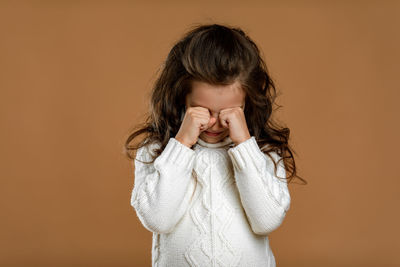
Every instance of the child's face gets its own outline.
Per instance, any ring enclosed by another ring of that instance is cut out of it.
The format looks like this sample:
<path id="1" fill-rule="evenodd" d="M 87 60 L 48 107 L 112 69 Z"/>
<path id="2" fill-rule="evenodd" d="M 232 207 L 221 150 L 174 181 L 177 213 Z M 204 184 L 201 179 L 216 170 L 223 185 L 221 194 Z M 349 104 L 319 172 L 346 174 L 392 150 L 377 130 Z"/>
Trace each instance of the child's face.
<path id="1" fill-rule="evenodd" d="M 218 133 L 222 132 L 217 136 L 210 136 L 205 133 L 205 131 L 200 134 L 199 138 L 209 143 L 216 143 L 222 141 L 225 137 L 229 135 L 229 129 L 223 127 L 220 122 L 218 116 L 219 112 L 224 109 L 236 107 L 240 107 L 244 108 L 245 98 L 245 92 L 241 88 L 239 82 L 235 82 L 234 84 L 225 86 L 217 86 L 198 81 L 193 81 L 192 86 L 192 92 L 186 96 L 186 107 L 193 107 L 200 106 L 206 108 L 210 111 L 210 115 L 216 117 L 217 119 L 213 126 L 207 129 L 207 132 Z"/>

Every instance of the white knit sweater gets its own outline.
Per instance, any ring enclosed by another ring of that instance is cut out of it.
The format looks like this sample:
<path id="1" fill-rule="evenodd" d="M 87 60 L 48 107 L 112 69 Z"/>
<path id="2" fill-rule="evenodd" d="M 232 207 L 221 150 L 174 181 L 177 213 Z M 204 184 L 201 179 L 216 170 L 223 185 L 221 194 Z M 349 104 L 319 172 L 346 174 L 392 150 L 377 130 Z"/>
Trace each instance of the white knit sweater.
<path id="1" fill-rule="evenodd" d="M 152 248 L 152 266 L 170 267 L 193 266 L 206 267 L 211 266 L 276 267 L 275 258 L 269 244 L 268 234 L 280 226 L 290 206 L 290 196 L 286 180 L 277 178 L 274 173 L 274 165 L 270 158 L 263 153 L 258 146 L 254 136 L 236 146 L 228 136 L 218 143 L 210 144 L 199 138 L 197 142 L 191 149 L 172 137 L 163 151 L 153 164 L 146 165 L 135 159 L 135 180 L 131 198 L 131 204 L 144 227 L 153 233 Z M 150 162 L 149 150 L 159 145 L 153 144 L 137 150 L 136 159 Z M 278 165 L 278 177 L 287 177 L 282 160 Z M 279 157 L 277 153 L 271 154 L 276 163 Z"/>

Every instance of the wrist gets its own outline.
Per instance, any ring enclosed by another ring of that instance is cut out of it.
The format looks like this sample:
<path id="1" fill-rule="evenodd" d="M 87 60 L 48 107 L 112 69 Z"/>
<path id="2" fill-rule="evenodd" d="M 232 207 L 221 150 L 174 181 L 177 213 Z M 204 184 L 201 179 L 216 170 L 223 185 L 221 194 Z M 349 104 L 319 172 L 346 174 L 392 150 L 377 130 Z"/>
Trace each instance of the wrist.
<path id="1" fill-rule="evenodd" d="M 192 145 L 191 145 L 186 142 L 181 138 L 177 136 L 174 138 L 182 144 L 188 147 L 189 148 L 191 148 Z"/>

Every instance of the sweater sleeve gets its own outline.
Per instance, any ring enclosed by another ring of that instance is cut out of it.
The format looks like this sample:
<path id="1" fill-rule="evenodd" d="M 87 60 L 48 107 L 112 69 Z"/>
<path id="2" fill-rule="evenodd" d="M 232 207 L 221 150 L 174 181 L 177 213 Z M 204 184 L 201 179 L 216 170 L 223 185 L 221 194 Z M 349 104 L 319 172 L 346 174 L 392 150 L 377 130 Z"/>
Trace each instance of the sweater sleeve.
<path id="1" fill-rule="evenodd" d="M 176 225 L 184 215 L 189 205 L 195 189 L 196 182 L 192 174 L 195 156 L 195 152 L 172 137 L 169 141 L 161 154 L 157 157 L 153 163 L 147 164 L 141 162 L 137 160 L 148 162 L 152 160 L 149 151 L 155 146 L 154 144 L 142 147 L 137 150 L 135 161 L 135 181 L 131 196 L 131 205 L 135 210 L 138 217 L 145 228 L 152 232 L 159 233 L 168 233 L 172 231 Z"/>
<path id="2" fill-rule="evenodd" d="M 233 147 L 228 150 L 234 168 L 235 178 L 242 204 L 251 227 L 254 233 L 261 235 L 267 235 L 281 225 L 286 214 L 290 207 L 291 198 L 289 192 L 286 179 L 278 179 L 274 173 L 274 164 L 269 157 L 262 152 L 258 145 L 254 136 Z M 286 172 L 284 166 L 283 160 L 277 164 L 277 176 L 286 178 Z M 271 155 L 276 163 L 280 157 L 274 151 Z"/>

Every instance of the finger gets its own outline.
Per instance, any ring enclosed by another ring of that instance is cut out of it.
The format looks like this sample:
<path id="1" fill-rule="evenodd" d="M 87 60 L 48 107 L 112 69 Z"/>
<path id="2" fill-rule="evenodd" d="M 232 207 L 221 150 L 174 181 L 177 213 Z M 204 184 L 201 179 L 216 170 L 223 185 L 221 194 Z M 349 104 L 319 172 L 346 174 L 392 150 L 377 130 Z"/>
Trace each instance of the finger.
<path id="1" fill-rule="evenodd" d="M 198 121 L 202 124 L 207 124 L 207 123 L 209 120 L 209 116 L 200 115 L 196 114 L 197 115 L 192 115 L 192 119 L 193 118 L 197 121 Z"/>
<path id="2" fill-rule="evenodd" d="M 227 120 L 225 116 L 221 116 L 219 117 L 221 125 L 225 128 L 229 128 L 229 125 Z"/>
<path id="3" fill-rule="evenodd" d="M 206 118 L 209 118 L 211 114 L 210 113 L 208 110 L 209 109 L 201 110 L 197 109 L 193 109 L 189 112 L 194 116 L 198 116 Z"/>
<path id="4" fill-rule="evenodd" d="M 202 130 L 206 130 L 211 127 L 213 126 L 216 121 L 216 118 L 212 117 L 209 119 L 207 119 L 201 123 L 200 129 Z"/>
<path id="5" fill-rule="evenodd" d="M 209 128 L 206 124 L 202 124 L 200 127 L 200 131 L 204 131 L 208 129 Z"/>
<path id="6" fill-rule="evenodd" d="M 191 107 L 190 110 L 191 108 L 194 112 L 202 114 L 210 114 L 210 112 L 207 108 L 201 107 Z"/>
<path id="7" fill-rule="evenodd" d="M 209 119 L 207 118 L 208 119 L 204 119 L 200 120 L 200 126 L 203 130 L 204 129 L 208 128 L 209 123 Z"/>

